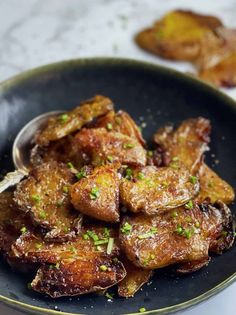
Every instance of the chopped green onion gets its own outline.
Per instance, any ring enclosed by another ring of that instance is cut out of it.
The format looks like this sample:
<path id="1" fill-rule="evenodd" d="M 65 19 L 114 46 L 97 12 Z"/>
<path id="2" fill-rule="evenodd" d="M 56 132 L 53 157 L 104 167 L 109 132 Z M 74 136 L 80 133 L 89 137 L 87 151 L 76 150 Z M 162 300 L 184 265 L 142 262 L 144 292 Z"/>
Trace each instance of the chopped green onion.
<path id="1" fill-rule="evenodd" d="M 178 217 L 178 214 L 176 210 L 174 210 L 171 215 L 173 218 Z"/>
<path id="2" fill-rule="evenodd" d="M 37 202 L 38 203 L 41 199 L 42 198 L 38 195 L 32 195 L 31 197 L 33 201 Z"/>
<path id="3" fill-rule="evenodd" d="M 40 211 L 39 215 L 40 219 L 45 219 L 46 217 L 46 215 L 45 211 Z"/>
<path id="4" fill-rule="evenodd" d="M 112 124 L 111 123 L 107 123 L 107 126 L 106 126 L 108 130 L 112 130 L 113 128 Z"/>
<path id="5" fill-rule="evenodd" d="M 179 160 L 178 156 L 174 156 L 172 159 L 173 162 L 174 160 L 174 162 Z"/>
<path id="6" fill-rule="evenodd" d="M 107 159 L 109 162 L 113 162 L 113 157 L 109 155 L 108 154 Z"/>
<path id="7" fill-rule="evenodd" d="M 123 148 L 126 149 L 130 149 L 135 147 L 135 145 L 131 143 L 127 143 L 123 145 Z"/>
<path id="8" fill-rule="evenodd" d="M 24 225 L 20 230 L 21 233 L 26 233 L 27 231 L 27 229 Z"/>
<path id="9" fill-rule="evenodd" d="M 105 295 L 108 299 L 113 299 L 113 295 L 115 294 L 111 294 L 107 292 Z"/>
<path id="10" fill-rule="evenodd" d="M 144 239 L 149 238 L 155 236 L 153 235 L 157 233 L 157 228 L 153 227 L 154 228 L 151 228 L 149 232 L 138 235 L 139 240 L 140 239 Z"/>
<path id="11" fill-rule="evenodd" d="M 102 271 L 107 271 L 108 267 L 106 265 L 102 265 L 98 268 Z"/>
<path id="12" fill-rule="evenodd" d="M 146 308 L 145 307 L 141 307 L 139 310 L 140 313 L 142 313 L 146 312 Z"/>
<path id="13" fill-rule="evenodd" d="M 106 226 L 104 229 L 104 234 L 103 232 L 104 236 L 104 237 L 108 238 L 110 235 L 110 228 L 109 230 Z"/>
<path id="14" fill-rule="evenodd" d="M 196 184 L 198 179 L 197 178 L 196 176 L 190 176 L 190 178 L 189 179 L 192 184 Z"/>
<path id="15" fill-rule="evenodd" d="M 35 249 L 41 249 L 42 245 L 42 243 L 36 243 L 35 247 L 37 248 Z"/>
<path id="16" fill-rule="evenodd" d="M 93 187 L 91 190 L 90 195 L 90 199 L 93 200 L 97 199 L 100 195 L 99 189 L 97 187 Z"/>
<path id="17" fill-rule="evenodd" d="M 125 173 L 125 177 L 126 179 L 131 180 L 132 178 L 133 172 L 130 168 L 126 168 Z"/>
<path id="18" fill-rule="evenodd" d="M 120 228 L 122 229 L 120 229 L 123 234 L 129 234 L 132 230 L 132 225 L 131 225 L 127 222 L 125 222 L 123 226 Z"/>
<path id="19" fill-rule="evenodd" d="M 187 209 L 188 210 L 193 209 L 193 202 L 191 199 L 189 202 L 185 204 L 185 209 Z"/>
<path id="20" fill-rule="evenodd" d="M 103 239 L 95 241 L 94 240 L 94 244 L 95 246 L 100 245 L 107 244 L 109 242 L 108 239 Z"/>
<path id="21" fill-rule="evenodd" d="M 69 189 L 67 186 L 64 186 L 63 188 L 63 192 L 66 193 L 68 193 Z"/>
<path id="22" fill-rule="evenodd" d="M 69 117 L 67 114 L 63 114 L 59 116 L 59 120 L 64 123 L 68 121 Z"/>
<path id="23" fill-rule="evenodd" d="M 73 169 L 74 167 L 72 163 L 70 161 L 69 163 L 68 161 L 67 166 L 69 169 Z"/>
<path id="24" fill-rule="evenodd" d="M 83 167 L 78 173 L 77 172 L 75 176 L 77 177 L 78 181 L 79 180 L 83 178 L 86 178 L 87 175 L 85 170 Z"/>
<path id="25" fill-rule="evenodd" d="M 145 175 L 141 172 L 139 172 L 137 176 L 139 180 L 140 178 L 140 180 L 144 179 Z"/>
<path id="26" fill-rule="evenodd" d="M 109 238 L 108 244 L 107 247 L 107 254 L 110 255 L 113 249 L 114 243 L 114 238 Z"/>

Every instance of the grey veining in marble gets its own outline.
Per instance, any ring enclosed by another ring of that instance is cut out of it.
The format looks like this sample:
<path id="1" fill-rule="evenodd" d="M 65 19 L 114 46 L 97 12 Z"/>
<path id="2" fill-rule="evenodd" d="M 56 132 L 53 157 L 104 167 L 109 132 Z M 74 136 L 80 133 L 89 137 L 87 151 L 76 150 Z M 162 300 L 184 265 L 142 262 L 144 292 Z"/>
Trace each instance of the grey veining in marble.
<path id="1" fill-rule="evenodd" d="M 236 28 L 236 0 L 130 0 L 0 0 L 0 81 L 26 70 L 41 65 L 66 59 L 99 56 L 109 56 L 134 58 L 168 66 L 181 71 L 194 71 L 188 63 L 181 62 L 177 63 L 160 59 L 141 50 L 131 40 L 138 30 L 149 25 L 167 11 L 173 9 L 178 8 L 195 10 L 204 13 L 214 14 L 220 17 L 226 25 Z M 236 305 L 235 301 L 236 291 L 236 284 L 234 284 L 213 298 L 189 310 L 180 313 L 184 315 L 231 315 L 236 314 Z M 21 313 L 11 310 L 7 307 L 0 305 L 0 315 L 20 315 Z M 236 99 L 236 88 L 224 91 Z"/>

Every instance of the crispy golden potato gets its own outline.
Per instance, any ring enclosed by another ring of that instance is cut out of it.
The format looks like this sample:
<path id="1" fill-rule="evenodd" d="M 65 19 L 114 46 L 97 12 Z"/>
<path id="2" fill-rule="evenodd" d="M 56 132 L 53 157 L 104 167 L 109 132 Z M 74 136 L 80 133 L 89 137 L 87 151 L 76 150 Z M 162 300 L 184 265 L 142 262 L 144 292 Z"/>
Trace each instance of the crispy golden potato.
<path id="1" fill-rule="evenodd" d="M 124 178 L 121 183 L 120 188 L 120 197 L 122 204 L 126 206 L 131 212 L 143 212 L 150 215 L 162 212 L 183 205 L 195 196 L 199 190 L 199 184 L 197 178 L 192 176 L 186 168 L 182 166 L 176 167 L 178 168 L 166 167 L 157 168 L 154 166 L 148 166 L 133 170 L 133 178 L 129 179 Z"/>
<path id="2" fill-rule="evenodd" d="M 120 230 L 121 247 L 129 259 L 137 266 L 148 269 L 155 269 L 164 267 L 173 264 L 177 264 L 205 259 L 208 255 L 209 251 L 220 253 L 232 246 L 234 238 L 234 232 L 232 224 L 232 218 L 230 210 L 224 205 L 220 203 L 215 206 L 205 205 L 201 208 L 197 204 L 190 202 L 183 207 L 177 208 L 171 212 L 156 216 L 147 216 L 143 214 L 124 218 Z"/>
<path id="3" fill-rule="evenodd" d="M 136 165 L 146 165 L 146 151 L 142 146 L 137 140 L 123 134 L 117 132 L 109 131 L 104 128 L 98 128 L 96 129 L 82 129 L 75 137 L 74 141 L 74 145 L 77 149 L 84 157 L 87 161 L 95 166 L 100 165 L 107 161 L 112 162 L 120 162 L 121 164 Z"/>
<path id="4" fill-rule="evenodd" d="M 151 270 L 141 268 L 136 266 L 132 264 L 133 263 L 125 258 L 122 258 L 122 262 L 124 265 L 127 274 L 123 280 L 118 284 L 118 292 L 119 296 L 128 298 L 129 297 L 133 297 L 136 292 L 146 283 L 149 281 L 152 275 L 153 274 Z"/>
<path id="5" fill-rule="evenodd" d="M 46 127 L 37 135 L 35 140 L 40 146 L 44 146 L 49 144 L 49 142 L 58 140 L 82 128 L 86 124 L 90 122 L 94 119 L 105 114 L 114 108 L 112 102 L 109 98 L 102 96 L 98 95 L 93 98 L 89 100 L 82 102 L 81 105 L 72 110 L 57 117 L 50 118 Z"/>
<path id="6" fill-rule="evenodd" d="M 113 166 L 107 165 L 95 168 L 92 174 L 86 177 L 81 179 L 76 183 L 72 186 L 71 193 L 71 201 L 74 207 L 82 213 L 83 213 L 94 218 L 108 222 L 119 222 L 119 188 L 120 180 L 116 169 Z"/>
<path id="7" fill-rule="evenodd" d="M 202 161 L 202 157 L 205 151 L 209 149 L 207 144 L 210 140 L 209 135 L 211 128 L 210 121 L 201 117 L 193 119 L 188 119 L 182 122 L 180 126 L 175 130 L 172 129 L 172 127 L 165 127 L 158 130 L 154 136 L 154 142 L 162 148 L 164 157 L 164 161 L 165 165 L 176 165 L 180 162 L 184 164 L 190 171 L 193 175 L 197 174 Z"/>
<path id="8" fill-rule="evenodd" d="M 216 201 L 220 200 L 226 204 L 229 204 L 234 201 L 235 195 L 233 188 L 225 181 L 221 178 L 211 169 L 205 164 L 203 163 L 200 169 L 199 174 L 200 189 L 199 194 L 196 199 L 199 203 L 203 202 L 204 200 L 209 199 L 211 203 L 215 203 Z"/>
<path id="9" fill-rule="evenodd" d="M 199 56 L 195 62 L 198 68 L 199 72 L 199 78 L 209 82 L 217 86 L 231 87 L 236 85 L 236 77 L 235 73 L 236 65 L 236 30 L 220 27 L 213 34 L 209 34 L 203 38 L 202 42 L 201 49 Z"/>
<path id="10" fill-rule="evenodd" d="M 130 137 L 140 142 L 141 145 L 145 145 L 145 141 L 142 136 L 140 130 L 134 121 L 128 113 L 120 110 L 116 113 L 113 111 L 108 112 L 107 114 L 99 118 L 98 119 L 94 126 L 94 127 L 99 128 L 105 128 L 110 131 L 113 130 L 113 131 L 121 133 Z"/>
<path id="11" fill-rule="evenodd" d="M 199 72 L 198 76 L 199 78 L 212 84 L 219 87 L 232 87 L 236 86 L 236 51 L 228 56 L 220 62 L 214 66 L 210 68 L 208 68 Z"/>
<path id="12" fill-rule="evenodd" d="M 79 230 L 81 222 L 81 216 L 77 212 L 73 210 L 70 201 L 70 189 L 75 180 L 74 176 L 64 164 L 59 164 L 56 162 L 52 162 L 40 165 L 31 171 L 29 177 L 18 184 L 14 194 L 15 200 L 19 208 L 25 212 L 29 212 L 33 222 L 47 230 L 46 238 L 61 241 L 75 236 L 77 230 Z"/>
<path id="13" fill-rule="evenodd" d="M 84 229 L 82 233 L 73 241 L 67 242 L 63 244 L 47 243 L 39 236 L 34 235 L 30 233 L 26 233 L 19 238 L 11 248 L 16 257 L 20 258 L 26 261 L 43 264 L 32 283 L 32 288 L 37 291 L 48 294 L 52 297 L 58 297 L 68 295 L 76 295 L 103 290 L 116 284 L 124 278 L 126 274 L 124 267 L 117 258 L 119 251 L 115 229 L 100 228 L 95 226 L 89 226 L 89 229 Z M 109 243 L 112 238 L 114 244 L 109 250 Z"/>
<path id="14" fill-rule="evenodd" d="M 142 48 L 150 52 L 158 55 L 164 58 L 178 60 L 193 60 L 197 58 L 200 52 L 202 38 L 208 33 L 212 33 L 217 27 L 222 26 L 222 22 L 217 18 L 213 16 L 201 15 L 189 11 L 177 10 L 176 11 L 172 11 L 167 14 L 160 20 L 154 23 L 152 27 L 138 33 L 135 39 L 137 44 Z"/>

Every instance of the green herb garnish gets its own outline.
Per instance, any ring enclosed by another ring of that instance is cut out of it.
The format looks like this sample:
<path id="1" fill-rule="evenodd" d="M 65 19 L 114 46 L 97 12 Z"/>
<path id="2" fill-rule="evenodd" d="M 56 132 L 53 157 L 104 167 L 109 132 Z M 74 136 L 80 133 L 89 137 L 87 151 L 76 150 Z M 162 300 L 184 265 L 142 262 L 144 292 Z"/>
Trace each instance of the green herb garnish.
<path id="1" fill-rule="evenodd" d="M 132 178 L 133 173 L 132 169 L 128 168 L 126 168 L 125 173 L 125 177 L 126 179 L 131 180 Z"/>
<path id="2" fill-rule="evenodd" d="M 108 131 L 109 129 L 109 131 L 113 129 L 113 127 L 111 123 L 107 123 L 107 127 L 106 125 L 107 129 Z"/>
<path id="3" fill-rule="evenodd" d="M 196 176 L 190 176 L 189 180 L 192 184 L 196 184 L 198 179 L 197 178 Z"/>
<path id="4" fill-rule="evenodd" d="M 129 234 L 132 230 L 132 225 L 131 225 L 127 222 L 126 221 L 120 229 L 123 234 Z"/>
<path id="5" fill-rule="evenodd" d="M 106 265 L 102 265 L 98 268 L 102 271 L 107 271 L 108 269 L 108 267 Z"/>
<path id="6" fill-rule="evenodd" d="M 126 149 L 130 149 L 135 147 L 135 145 L 131 143 L 127 143 L 123 145 L 123 148 Z"/>
<path id="7" fill-rule="evenodd" d="M 37 203 L 41 201 L 41 197 L 38 195 L 32 195 L 31 197 L 33 201 Z"/>
<path id="8" fill-rule="evenodd" d="M 185 209 L 187 209 L 188 210 L 193 209 L 193 202 L 191 199 L 189 202 L 185 204 Z"/>
<path id="9" fill-rule="evenodd" d="M 99 189 L 97 187 L 93 187 L 90 192 L 90 199 L 93 200 L 97 199 L 100 195 Z"/>
<path id="10" fill-rule="evenodd" d="M 69 117 L 67 114 L 63 114 L 59 116 L 59 120 L 64 123 L 68 121 Z"/>
<path id="11" fill-rule="evenodd" d="M 81 178 L 86 178 L 87 175 L 85 170 L 83 167 L 77 174 L 76 172 L 76 176 L 78 180 L 83 179 Z"/>

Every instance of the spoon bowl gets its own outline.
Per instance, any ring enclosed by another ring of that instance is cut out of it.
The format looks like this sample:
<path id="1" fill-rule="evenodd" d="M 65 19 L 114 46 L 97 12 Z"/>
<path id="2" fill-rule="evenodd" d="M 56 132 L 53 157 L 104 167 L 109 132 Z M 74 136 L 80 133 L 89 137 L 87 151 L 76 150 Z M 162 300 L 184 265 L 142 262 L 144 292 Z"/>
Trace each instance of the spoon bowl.
<path id="1" fill-rule="evenodd" d="M 14 141 L 12 149 L 12 157 L 16 170 L 8 173 L 0 183 L 0 193 L 7 189 L 8 187 L 16 185 L 24 176 L 28 175 L 30 168 L 30 152 L 34 144 L 34 137 L 36 133 L 44 128 L 49 118 L 53 117 L 64 112 L 65 111 L 51 111 L 38 116 L 33 119 L 26 124 L 20 131 L 17 135 Z"/>
<path id="2" fill-rule="evenodd" d="M 12 151 L 12 158 L 16 169 L 21 170 L 27 172 L 29 171 L 30 161 L 30 151 L 32 147 L 34 144 L 34 137 L 37 132 L 41 130 L 45 127 L 48 120 L 50 118 L 59 114 L 63 112 L 64 111 L 51 111 L 38 116 L 33 119 L 26 124 L 20 131 L 14 141 Z"/>

